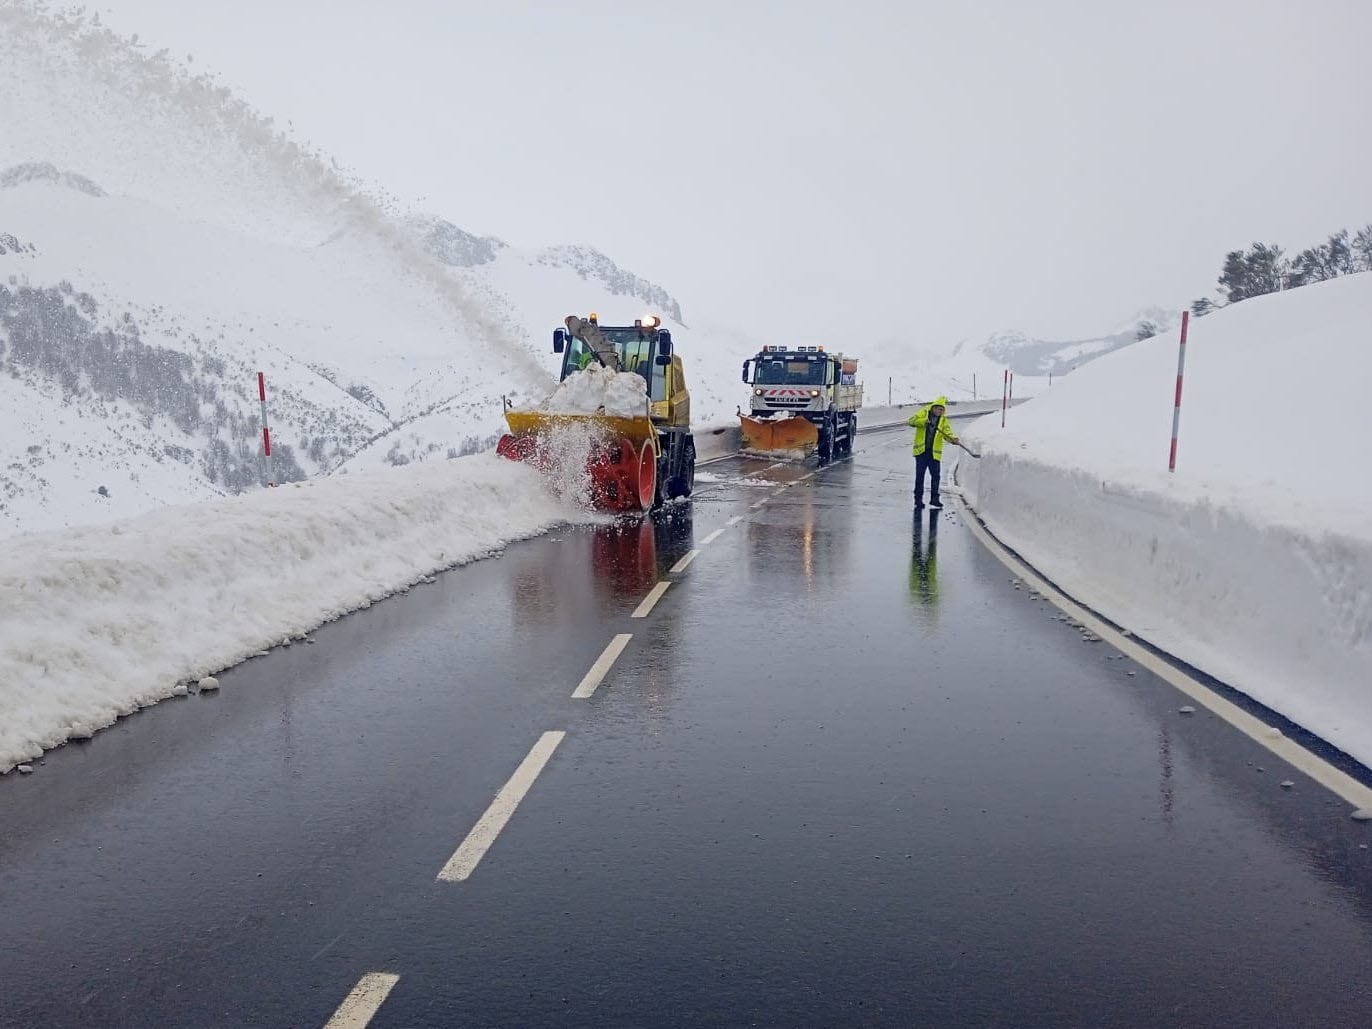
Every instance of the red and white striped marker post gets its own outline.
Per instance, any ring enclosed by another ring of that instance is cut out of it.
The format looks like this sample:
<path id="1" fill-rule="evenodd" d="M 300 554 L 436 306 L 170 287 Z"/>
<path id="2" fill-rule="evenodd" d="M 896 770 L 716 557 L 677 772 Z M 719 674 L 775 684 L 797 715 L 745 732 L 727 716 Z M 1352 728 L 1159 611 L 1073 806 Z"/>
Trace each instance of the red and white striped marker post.
<path id="1" fill-rule="evenodd" d="M 268 422 L 264 373 L 259 370 L 258 375 L 259 396 L 260 400 L 263 442 L 263 453 L 266 466 L 267 486 L 271 488 L 275 486 L 271 453 L 270 434 Z"/>
<path id="2" fill-rule="evenodd" d="M 1169 472 L 1175 472 L 1183 382 L 1184 365 L 1189 321 L 1189 311 L 1183 311 L 1181 325 L 1177 374 L 1176 378 L 1173 419 L 1169 457 Z"/>
<path id="3" fill-rule="evenodd" d="M 1006 423 L 1006 411 L 1008 404 L 1009 378 L 1009 371 L 1007 368 L 1003 374 L 1002 414 L 1002 428 L 1004 428 Z"/>

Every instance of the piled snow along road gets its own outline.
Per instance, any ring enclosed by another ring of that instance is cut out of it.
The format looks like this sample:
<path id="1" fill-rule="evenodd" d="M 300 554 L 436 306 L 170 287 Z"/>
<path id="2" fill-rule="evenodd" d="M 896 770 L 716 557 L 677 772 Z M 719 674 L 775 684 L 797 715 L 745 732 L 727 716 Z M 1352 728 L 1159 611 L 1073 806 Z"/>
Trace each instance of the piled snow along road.
<path id="1" fill-rule="evenodd" d="M 585 369 L 569 375 L 542 405 L 543 411 L 566 414 L 595 414 L 601 412 L 616 417 L 647 417 L 647 396 L 645 379 L 633 372 L 617 372 L 594 363 Z"/>
<path id="2" fill-rule="evenodd" d="M 1361 393 L 1372 372 L 1366 329 L 1372 322 L 1372 274 L 1360 274 L 1244 302 L 1192 322 L 1187 357 L 1177 471 L 1166 470 L 1177 356 L 1177 339 L 1152 339 L 1093 362 L 1012 414 L 1004 431 L 997 416 L 976 422 L 964 435 L 983 449 L 983 461 L 960 461 L 959 477 L 967 497 L 994 533 L 1070 593 L 1144 639 L 1251 696 L 1369 766 L 1372 762 L 1372 476 L 1368 475 L 1372 409 Z"/>
<path id="3" fill-rule="evenodd" d="M 72 738 L 85 738 L 122 715 L 186 691 L 189 684 L 409 586 L 430 573 L 492 554 L 507 542 L 540 534 L 557 524 L 589 517 L 549 496 L 536 471 L 490 454 L 438 463 L 352 474 L 214 501 L 174 507 L 97 527 L 16 536 L 0 552 L 0 773 Z"/>

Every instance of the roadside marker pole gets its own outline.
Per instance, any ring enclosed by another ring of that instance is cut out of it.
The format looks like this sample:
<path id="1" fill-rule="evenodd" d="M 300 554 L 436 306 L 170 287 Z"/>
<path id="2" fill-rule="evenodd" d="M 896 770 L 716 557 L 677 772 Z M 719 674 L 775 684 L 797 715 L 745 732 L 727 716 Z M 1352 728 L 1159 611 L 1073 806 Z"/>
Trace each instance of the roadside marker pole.
<path id="1" fill-rule="evenodd" d="M 975 401 L 977 398 L 977 386 L 976 373 L 974 372 L 972 376 L 972 384 L 973 400 Z"/>
<path id="2" fill-rule="evenodd" d="M 1008 377 L 1008 398 L 1013 400 L 1013 372 L 1010 370 Z"/>
<path id="3" fill-rule="evenodd" d="M 1006 410 L 1008 402 L 1009 376 L 1009 371 L 1007 368 L 1003 374 L 1002 414 L 1002 428 L 1004 428 L 1006 423 Z"/>
<path id="4" fill-rule="evenodd" d="M 1189 320 L 1189 311 L 1182 311 L 1177 374 L 1175 390 L 1174 407 L 1168 469 L 1170 474 L 1175 471 L 1183 383 L 1184 366 Z"/>
<path id="5" fill-rule="evenodd" d="M 263 442 L 263 451 L 266 469 L 267 487 L 275 487 L 271 452 L 270 433 L 268 423 L 264 372 L 257 372 L 260 399 Z"/>

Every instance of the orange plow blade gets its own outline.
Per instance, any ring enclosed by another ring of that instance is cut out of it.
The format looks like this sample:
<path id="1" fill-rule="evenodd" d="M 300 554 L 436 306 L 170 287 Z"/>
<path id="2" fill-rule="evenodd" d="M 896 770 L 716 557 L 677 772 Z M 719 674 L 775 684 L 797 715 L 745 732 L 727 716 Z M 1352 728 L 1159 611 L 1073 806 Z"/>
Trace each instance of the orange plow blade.
<path id="1" fill-rule="evenodd" d="M 741 440 L 743 449 L 761 452 L 810 452 L 818 447 L 819 438 L 818 427 L 803 417 L 769 419 L 740 416 Z"/>

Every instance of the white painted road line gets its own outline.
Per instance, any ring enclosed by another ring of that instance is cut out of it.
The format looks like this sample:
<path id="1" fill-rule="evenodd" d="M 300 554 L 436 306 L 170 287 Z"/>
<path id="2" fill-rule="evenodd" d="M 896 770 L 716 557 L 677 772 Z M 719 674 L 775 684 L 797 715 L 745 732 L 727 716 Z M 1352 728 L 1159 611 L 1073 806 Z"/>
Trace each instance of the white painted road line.
<path id="1" fill-rule="evenodd" d="M 727 524 L 729 526 L 735 525 L 743 521 L 746 516 L 737 515 L 730 518 Z"/>
<path id="2" fill-rule="evenodd" d="M 365 1029 L 398 981 L 399 976 L 391 973 L 367 973 L 356 985 L 326 1024 L 325 1029 Z"/>
<path id="3" fill-rule="evenodd" d="M 659 581 L 631 615 L 632 618 L 646 618 L 671 584 L 669 580 Z"/>
<path id="4" fill-rule="evenodd" d="M 1372 789 L 1338 769 L 1284 735 L 1280 729 L 1268 725 L 1118 631 L 1056 589 L 1035 572 L 1008 552 L 981 524 L 974 512 L 969 511 L 963 521 L 989 550 L 1017 576 L 1065 613 L 1134 661 L 1146 668 L 1271 752 L 1359 810 L 1372 809 Z"/>
<path id="5" fill-rule="evenodd" d="M 669 570 L 669 574 L 677 574 L 683 572 L 693 561 L 700 553 L 699 549 L 691 549 Z"/>
<path id="6" fill-rule="evenodd" d="M 713 531 L 701 540 L 701 547 L 707 546 L 713 542 L 722 535 L 725 530 L 724 526 Z"/>
<path id="7" fill-rule="evenodd" d="M 761 509 L 760 508 L 768 503 L 769 498 L 764 498 L 749 506 L 753 510 Z"/>
<path id="8" fill-rule="evenodd" d="M 436 877 L 439 882 L 453 882 L 464 881 L 470 876 L 509 820 L 560 743 L 566 735 L 565 731 L 557 730 L 544 733 L 443 868 Z"/>
<path id="9" fill-rule="evenodd" d="M 592 696 L 628 643 L 632 638 L 632 634 L 624 633 L 616 635 L 608 645 L 571 695 L 573 699 L 585 699 Z"/>

